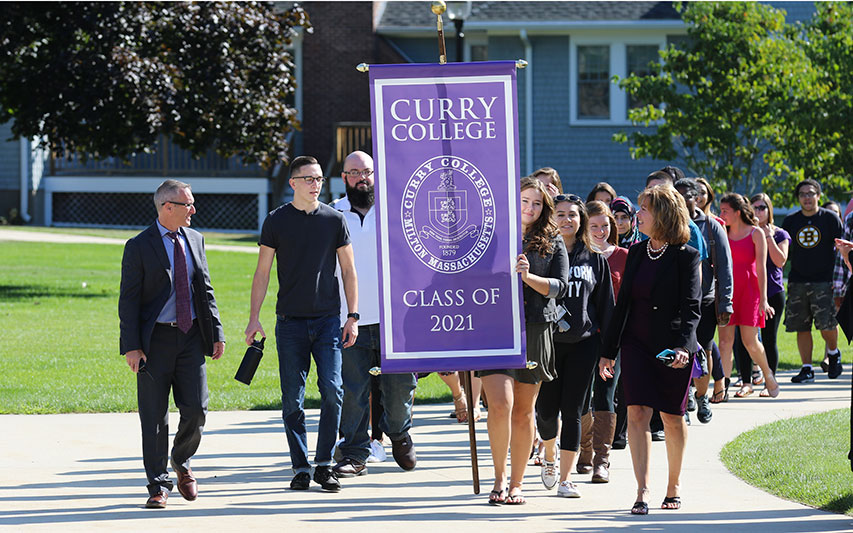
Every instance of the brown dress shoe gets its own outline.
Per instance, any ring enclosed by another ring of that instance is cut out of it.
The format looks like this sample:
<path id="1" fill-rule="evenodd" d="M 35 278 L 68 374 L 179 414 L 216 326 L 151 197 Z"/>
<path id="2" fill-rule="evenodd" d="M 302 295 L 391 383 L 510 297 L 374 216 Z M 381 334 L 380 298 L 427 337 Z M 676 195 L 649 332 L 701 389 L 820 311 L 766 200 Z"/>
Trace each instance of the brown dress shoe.
<path id="1" fill-rule="evenodd" d="M 196 500 L 198 495 L 198 491 L 196 479 L 193 477 L 192 470 L 188 468 L 186 472 L 181 471 L 173 461 L 172 466 L 177 476 L 177 487 L 179 492 L 185 500 L 190 501 Z"/>
<path id="2" fill-rule="evenodd" d="M 392 455 L 399 466 L 404 470 L 409 471 L 414 469 L 417 463 L 417 459 L 413 443 L 410 437 L 408 436 L 396 441 L 392 440 Z"/>
<path id="3" fill-rule="evenodd" d="M 147 501 L 145 505 L 146 508 L 156 508 L 160 509 L 165 508 L 169 494 L 168 492 L 163 491 L 150 497 Z"/>

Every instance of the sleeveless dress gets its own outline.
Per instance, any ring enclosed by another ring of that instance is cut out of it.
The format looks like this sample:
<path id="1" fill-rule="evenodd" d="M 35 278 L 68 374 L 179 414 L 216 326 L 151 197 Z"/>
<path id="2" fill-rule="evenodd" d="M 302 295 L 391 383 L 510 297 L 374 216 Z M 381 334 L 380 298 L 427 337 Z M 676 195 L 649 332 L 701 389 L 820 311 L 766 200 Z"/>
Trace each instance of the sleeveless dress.
<path id="1" fill-rule="evenodd" d="M 765 324 L 765 317 L 760 308 L 760 293 L 757 273 L 755 247 L 752 238 L 755 227 L 746 237 L 736 240 L 729 239 L 732 258 L 733 282 L 733 295 L 732 299 L 733 311 L 729 325 L 739 325 L 764 328 Z"/>

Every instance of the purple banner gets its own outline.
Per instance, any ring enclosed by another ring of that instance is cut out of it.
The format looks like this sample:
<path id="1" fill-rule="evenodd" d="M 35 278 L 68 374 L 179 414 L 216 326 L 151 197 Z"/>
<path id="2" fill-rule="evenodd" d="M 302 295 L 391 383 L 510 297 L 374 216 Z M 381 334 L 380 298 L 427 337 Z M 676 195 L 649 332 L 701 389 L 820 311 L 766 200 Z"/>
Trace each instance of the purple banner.
<path id="1" fill-rule="evenodd" d="M 522 289 L 519 276 L 514 272 L 515 258 L 521 252 L 516 78 L 515 61 L 447 64 L 370 65 L 370 78 L 380 276 L 381 363 L 383 372 L 444 371 L 523 367 L 526 361 Z"/>

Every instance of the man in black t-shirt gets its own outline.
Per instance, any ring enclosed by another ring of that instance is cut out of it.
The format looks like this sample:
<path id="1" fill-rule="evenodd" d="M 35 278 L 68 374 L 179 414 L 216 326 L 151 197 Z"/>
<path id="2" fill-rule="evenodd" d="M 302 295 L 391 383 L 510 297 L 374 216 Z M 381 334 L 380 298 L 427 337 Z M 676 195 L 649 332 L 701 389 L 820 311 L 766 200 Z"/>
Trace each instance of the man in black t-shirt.
<path id="1" fill-rule="evenodd" d="M 264 222 L 259 243 L 259 258 L 252 284 L 250 318 L 245 331 L 247 344 L 251 344 L 257 334 L 266 336 L 258 318 L 268 286 L 272 261 L 276 258 L 279 287 L 276 306 L 276 335 L 282 395 L 282 414 L 295 477 L 289 483 L 292 490 L 308 490 L 311 478 L 303 404 L 306 380 L 312 353 L 317 369 L 318 386 L 321 396 L 321 409 L 313 479 L 327 491 L 339 491 L 340 485 L 332 466 L 332 453 L 340 422 L 343 394 L 341 374 L 341 349 L 354 345 L 358 334 L 357 278 L 348 229 L 341 213 L 317 200 L 325 178 L 316 158 L 301 155 L 292 161 L 289 182 L 294 191 L 294 200 L 270 213 Z M 349 313 L 341 330 L 339 285 L 335 274 L 336 260 L 339 264 Z"/>
<path id="2" fill-rule="evenodd" d="M 805 179 L 796 186 L 795 194 L 801 204 L 801 210 L 785 217 L 782 227 L 793 238 L 788 257 L 791 267 L 789 272 L 785 323 L 787 332 L 797 332 L 797 345 L 803 365 L 798 375 L 792 378 L 792 383 L 806 383 L 814 381 L 814 372 L 812 368 L 812 355 L 813 345 L 811 333 L 812 323 L 820 332 L 825 342 L 825 359 L 821 366 L 829 375 L 830 380 L 836 378 L 841 374 L 840 352 L 837 347 L 837 325 L 832 283 L 836 251 L 834 240 L 842 235 L 842 223 L 835 213 L 820 207 L 821 186 L 815 179 Z"/>

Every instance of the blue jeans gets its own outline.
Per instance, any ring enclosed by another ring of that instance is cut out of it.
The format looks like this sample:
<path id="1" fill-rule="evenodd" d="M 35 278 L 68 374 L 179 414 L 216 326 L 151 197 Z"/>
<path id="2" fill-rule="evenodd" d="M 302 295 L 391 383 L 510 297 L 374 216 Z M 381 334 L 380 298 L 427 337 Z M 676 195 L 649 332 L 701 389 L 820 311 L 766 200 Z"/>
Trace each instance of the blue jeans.
<path id="1" fill-rule="evenodd" d="M 317 318 L 287 318 L 279 316 L 276 325 L 276 336 L 282 396 L 282 416 L 291 457 L 292 466 L 294 473 L 311 472 L 308 460 L 307 437 L 304 408 L 305 385 L 312 353 L 317 366 L 318 386 L 321 397 L 321 413 L 319 422 L 315 464 L 319 466 L 331 465 L 331 456 L 340 421 L 343 396 L 341 373 L 340 317 L 336 314 Z"/>
<path id="2" fill-rule="evenodd" d="M 370 389 L 370 381 L 369 368 L 380 365 L 380 348 L 379 325 L 359 326 L 359 334 L 353 347 L 342 350 L 342 367 L 344 398 L 341 420 L 341 433 L 345 441 L 339 445 L 339 449 L 344 456 L 362 463 L 366 462 L 370 452 L 370 441 L 368 430 L 370 415 L 369 397 Z M 381 401 L 384 411 L 379 427 L 394 441 L 405 438 L 412 425 L 412 407 L 417 380 L 413 373 L 393 374 L 382 373 L 379 379 L 381 394 Z"/>

